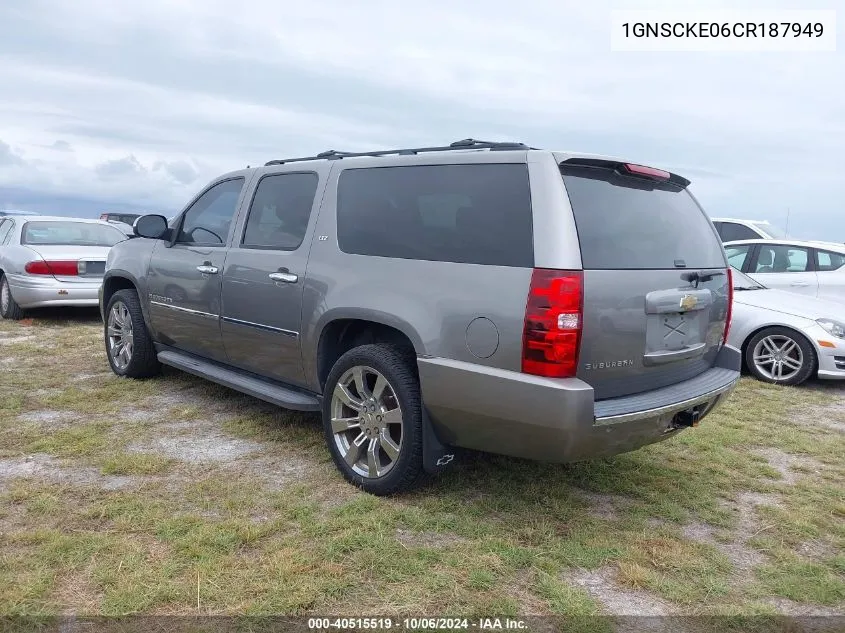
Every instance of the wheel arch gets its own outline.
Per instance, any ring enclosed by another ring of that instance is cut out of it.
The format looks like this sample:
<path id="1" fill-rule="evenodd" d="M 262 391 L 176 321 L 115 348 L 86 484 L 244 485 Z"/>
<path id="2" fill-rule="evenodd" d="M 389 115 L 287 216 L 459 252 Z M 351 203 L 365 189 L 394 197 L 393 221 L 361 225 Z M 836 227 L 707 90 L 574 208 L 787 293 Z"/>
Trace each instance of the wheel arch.
<path id="1" fill-rule="evenodd" d="M 146 325 L 151 332 L 153 331 L 151 327 L 148 312 L 148 307 L 140 290 L 138 282 L 130 274 L 123 271 L 114 271 L 107 274 L 103 281 L 102 290 L 101 311 L 104 321 L 106 317 L 105 313 L 108 303 L 113 295 L 120 290 L 132 290 L 136 292 L 140 301 L 142 314 Z"/>
<path id="2" fill-rule="evenodd" d="M 316 387 L 322 392 L 332 366 L 345 353 L 354 347 L 370 343 L 384 343 L 393 345 L 406 350 L 414 357 L 418 352 L 419 338 L 415 340 L 395 324 L 390 324 L 370 318 L 339 317 L 326 322 L 321 329 L 317 340 L 315 360 L 313 369 Z"/>
<path id="3" fill-rule="evenodd" d="M 119 290 L 128 289 L 134 290 L 138 293 L 138 288 L 134 281 L 127 276 L 117 274 L 113 274 L 105 278 L 103 282 L 102 303 L 104 310 L 113 294 Z"/>

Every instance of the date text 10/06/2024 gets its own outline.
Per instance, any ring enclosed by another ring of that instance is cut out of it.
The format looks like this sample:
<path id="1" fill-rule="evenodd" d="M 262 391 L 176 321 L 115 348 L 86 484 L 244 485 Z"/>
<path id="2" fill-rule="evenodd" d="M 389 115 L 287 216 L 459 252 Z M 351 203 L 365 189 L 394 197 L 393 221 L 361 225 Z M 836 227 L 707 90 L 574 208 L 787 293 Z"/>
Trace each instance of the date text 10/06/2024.
<path id="1" fill-rule="evenodd" d="M 475 619 L 459 618 L 413 617 L 409 618 L 309 618 L 307 628 L 318 631 L 371 629 L 376 630 L 474 630 L 523 630 L 527 628 L 527 624 L 523 620 L 507 618 L 479 618 Z"/>

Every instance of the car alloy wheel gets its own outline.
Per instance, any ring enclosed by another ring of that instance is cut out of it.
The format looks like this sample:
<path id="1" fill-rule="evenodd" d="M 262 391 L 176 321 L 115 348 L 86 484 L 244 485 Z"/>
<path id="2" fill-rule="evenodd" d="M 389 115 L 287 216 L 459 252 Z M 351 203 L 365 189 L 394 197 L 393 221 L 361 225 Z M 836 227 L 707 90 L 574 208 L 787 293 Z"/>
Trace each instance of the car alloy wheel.
<path id="1" fill-rule="evenodd" d="M 753 350 L 753 361 L 756 368 L 764 377 L 776 382 L 783 382 L 788 381 L 794 377 L 802 370 L 804 363 L 804 354 L 799 344 L 787 335 L 773 334 L 758 341 Z"/>
<path id="2" fill-rule="evenodd" d="M 122 371 L 127 368 L 132 359 L 134 341 L 132 321 L 128 308 L 122 301 L 116 301 L 109 312 L 108 323 L 108 334 L 109 353 L 112 361 L 117 369 Z"/>
<path id="3" fill-rule="evenodd" d="M 386 378 L 377 370 L 364 366 L 354 366 L 342 375 L 332 395 L 331 410 L 331 427 L 336 447 L 347 465 L 360 476 L 371 479 L 383 477 L 391 471 L 399 457 L 403 439 L 403 415 L 396 393 Z"/>

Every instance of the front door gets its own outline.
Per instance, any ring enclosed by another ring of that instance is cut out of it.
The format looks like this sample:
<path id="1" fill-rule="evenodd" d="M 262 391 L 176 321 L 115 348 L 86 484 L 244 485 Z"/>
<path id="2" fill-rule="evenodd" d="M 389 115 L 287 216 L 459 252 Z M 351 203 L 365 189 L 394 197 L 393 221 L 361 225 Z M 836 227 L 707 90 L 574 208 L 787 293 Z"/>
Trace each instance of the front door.
<path id="1" fill-rule="evenodd" d="M 159 342 L 217 361 L 225 361 L 220 330 L 220 294 L 221 280 L 230 231 L 244 185 L 244 178 L 234 178 L 217 183 L 205 191 L 184 213 L 174 229 L 176 234 L 172 242 L 159 242 L 152 253 L 148 276 L 148 287 L 151 323 Z"/>
<path id="2" fill-rule="evenodd" d="M 805 247 L 761 242 L 757 249 L 748 274 L 757 281 L 765 286 L 810 296 L 816 297 L 818 292 L 818 281 L 809 249 Z"/>
<path id="3" fill-rule="evenodd" d="M 239 230 L 228 253 L 222 279 L 222 337 L 229 363 L 243 369 L 295 385 L 305 385 L 300 346 L 300 321 L 307 260 L 310 245 L 309 232 L 310 221 L 320 180 L 316 172 L 267 173 L 258 181 L 243 229 Z"/>

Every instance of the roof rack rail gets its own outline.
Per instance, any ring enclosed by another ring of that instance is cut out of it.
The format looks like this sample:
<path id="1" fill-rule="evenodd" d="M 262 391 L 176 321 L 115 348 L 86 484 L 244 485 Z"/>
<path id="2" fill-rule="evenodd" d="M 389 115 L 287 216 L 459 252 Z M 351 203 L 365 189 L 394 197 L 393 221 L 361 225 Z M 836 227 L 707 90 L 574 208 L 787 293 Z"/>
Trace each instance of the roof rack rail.
<path id="1" fill-rule="evenodd" d="M 279 165 L 288 163 L 318 160 L 336 160 L 353 157 L 373 157 L 393 155 L 413 155 L 421 153 L 463 150 L 470 149 L 487 149 L 493 151 L 500 150 L 523 150 L 536 149 L 519 142 L 504 142 L 484 141 L 468 138 L 453 142 L 447 146 L 426 147 L 370 151 L 366 152 L 346 152 L 334 150 L 328 150 L 313 156 L 273 160 L 266 163 L 265 166 Z"/>

